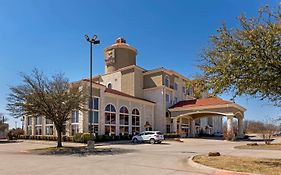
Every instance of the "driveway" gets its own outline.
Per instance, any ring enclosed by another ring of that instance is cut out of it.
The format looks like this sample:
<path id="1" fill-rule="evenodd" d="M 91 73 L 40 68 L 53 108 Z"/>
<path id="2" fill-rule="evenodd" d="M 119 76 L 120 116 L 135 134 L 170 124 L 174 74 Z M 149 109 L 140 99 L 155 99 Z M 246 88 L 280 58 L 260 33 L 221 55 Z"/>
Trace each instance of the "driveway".
<path id="1" fill-rule="evenodd" d="M 188 158 L 196 154 L 205 154 L 211 151 L 218 151 L 224 154 L 247 156 L 275 158 L 281 158 L 281 151 L 266 151 L 244 150 L 239 150 L 232 148 L 235 146 L 245 144 L 245 142 L 231 142 L 219 140 L 197 139 L 184 139 L 184 143 L 172 141 L 166 141 L 162 144 L 156 144 L 152 145 L 148 144 L 115 143 L 103 145 L 99 147 L 109 147 L 134 150 L 132 152 L 123 154 L 113 155 L 72 156 L 37 155 L 33 155 L 26 152 L 29 149 L 55 146 L 56 142 L 32 141 L 26 141 L 19 143 L 0 144 L 0 155 L 1 159 L 0 166 L 0 174 L 7 175 L 25 174 L 32 175 L 59 175 L 66 174 L 70 175 L 75 174 L 75 175 L 79 174 L 88 175 L 92 174 L 113 175 L 125 174 L 131 175 L 146 174 L 150 175 L 154 174 L 161 175 L 180 175 L 193 174 L 195 175 L 212 174 L 212 172 L 191 167 L 187 163 Z M 71 146 L 75 145 L 79 146 L 79 144 L 67 143 L 66 146 Z"/>

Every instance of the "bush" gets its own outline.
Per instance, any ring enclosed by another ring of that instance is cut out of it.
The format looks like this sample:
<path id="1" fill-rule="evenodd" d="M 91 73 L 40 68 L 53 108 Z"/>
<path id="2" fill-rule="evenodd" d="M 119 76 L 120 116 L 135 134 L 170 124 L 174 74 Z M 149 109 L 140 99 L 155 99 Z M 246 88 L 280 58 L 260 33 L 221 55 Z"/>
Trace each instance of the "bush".
<path id="1" fill-rule="evenodd" d="M 82 133 L 76 133 L 73 137 L 74 142 L 78 142 L 79 144 L 80 140 L 80 139 L 82 135 Z"/>
<path id="2" fill-rule="evenodd" d="M 219 156 L 222 155 L 218 152 L 210 152 L 209 151 L 208 156 Z"/>
<path id="3" fill-rule="evenodd" d="M 81 135 L 80 142 L 81 143 L 86 143 L 90 140 L 92 140 L 90 139 L 94 136 L 92 134 L 88 133 L 84 133 Z"/>
<path id="4" fill-rule="evenodd" d="M 24 135 L 24 131 L 22 129 L 18 128 L 16 129 L 11 129 L 8 133 L 8 138 L 9 140 L 13 140 L 17 139 L 20 135 Z"/>
<path id="5" fill-rule="evenodd" d="M 180 134 L 174 133 L 165 133 L 164 136 L 165 140 L 167 138 L 180 138 Z"/>
<path id="6" fill-rule="evenodd" d="M 248 143 L 247 146 L 258 146 L 258 144 L 256 143 Z"/>

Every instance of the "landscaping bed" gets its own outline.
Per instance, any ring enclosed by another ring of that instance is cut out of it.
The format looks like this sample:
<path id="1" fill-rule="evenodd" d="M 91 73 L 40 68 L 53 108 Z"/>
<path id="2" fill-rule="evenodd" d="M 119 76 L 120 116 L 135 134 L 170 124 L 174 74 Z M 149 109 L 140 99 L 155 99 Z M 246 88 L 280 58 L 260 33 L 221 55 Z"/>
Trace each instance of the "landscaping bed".
<path id="1" fill-rule="evenodd" d="M 226 156 L 212 156 L 198 155 L 193 158 L 193 161 L 197 163 L 216 168 L 226 170 L 240 172 L 244 172 L 261 174 L 274 175 L 280 175 L 281 173 L 281 159 L 274 159 L 256 158 L 246 157 Z"/>
<path id="2" fill-rule="evenodd" d="M 249 144 L 245 145 L 237 146 L 234 148 L 241 149 L 249 149 L 264 150 L 281 150 L 281 143 L 273 143 L 269 144 Z"/>
<path id="3" fill-rule="evenodd" d="M 60 147 L 62 148 L 55 147 L 51 147 L 43 148 L 28 150 L 29 153 L 43 155 L 78 155 L 82 156 L 93 155 L 111 155 L 129 153 L 133 151 L 134 150 L 115 148 L 99 148 L 89 149 L 85 146 L 80 146 L 82 147 Z"/>

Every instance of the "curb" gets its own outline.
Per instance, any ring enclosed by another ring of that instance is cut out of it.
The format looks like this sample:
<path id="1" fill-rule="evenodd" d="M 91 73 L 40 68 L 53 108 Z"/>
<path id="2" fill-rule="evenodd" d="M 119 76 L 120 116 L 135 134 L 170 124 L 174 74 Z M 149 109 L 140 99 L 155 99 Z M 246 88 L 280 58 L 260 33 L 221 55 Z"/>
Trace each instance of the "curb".
<path id="1" fill-rule="evenodd" d="M 193 158 L 199 154 L 191 156 L 188 160 L 188 164 L 193 167 L 195 168 L 202 169 L 203 169 L 210 172 L 211 173 L 218 174 L 216 173 L 221 174 L 221 173 L 225 175 L 229 174 L 230 175 L 263 175 L 261 174 L 257 174 L 245 172 L 238 172 L 227 170 L 220 169 L 211 167 L 197 163 L 193 161 Z"/>

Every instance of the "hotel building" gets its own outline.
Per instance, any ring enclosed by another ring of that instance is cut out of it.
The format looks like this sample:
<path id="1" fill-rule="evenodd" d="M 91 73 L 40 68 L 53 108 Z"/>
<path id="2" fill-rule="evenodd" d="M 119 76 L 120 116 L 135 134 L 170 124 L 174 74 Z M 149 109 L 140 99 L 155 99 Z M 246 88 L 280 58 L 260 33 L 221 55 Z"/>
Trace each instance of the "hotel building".
<path id="1" fill-rule="evenodd" d="M 162 67 L 150 70 L 145 69 L 137 65 L 137 49 L 131 46 L 122 38 L 118 38 L 115 43 L 104 50 L 105 60 L 105 74 L 99 75 L 93 77 L 93 92 L 94 96 L 93 103 L 93 111 L 73 111 L 69 121 L 65 123 L 65 135 L 71 135 L 87 132 L 91 129 L 98 135 L 131 135 L 146 130 L 158 130 L 167 133 L 179 133 L 183 136 L 194 137 L 201 132 L 211 134 L 215 132 L 222 132 L 222 118 L 227 116 L 227 129 L 232 130 L 233 117 L 238 119 L 238 136 L 243 136 L 243 128 L 244 108 L 235 103 L 218 98 L 209 98 L 195 99 L 193 96 L 192 87 L 187 87 L 189 79 L 173 70 L 170 70 Z M 31 117 L 24 120 L 24 129 L 27 134 L 32 135 L 56 135 L 55 129 L 52 121 L 47 120 L 43 117 Z M 81 87 L 89 89 L 89 79 L 84 79 L 73 83 L 79 83 Z"/>

